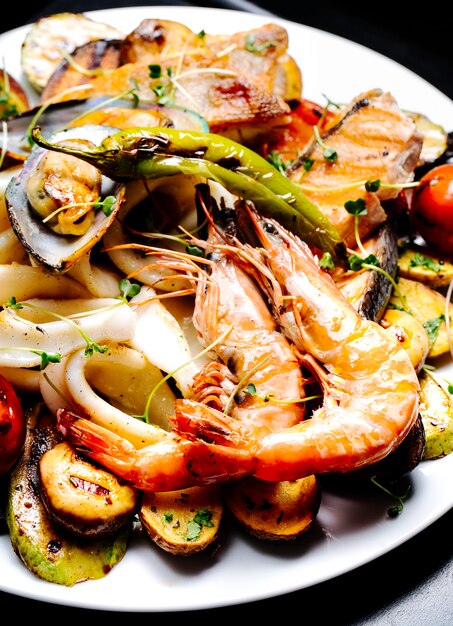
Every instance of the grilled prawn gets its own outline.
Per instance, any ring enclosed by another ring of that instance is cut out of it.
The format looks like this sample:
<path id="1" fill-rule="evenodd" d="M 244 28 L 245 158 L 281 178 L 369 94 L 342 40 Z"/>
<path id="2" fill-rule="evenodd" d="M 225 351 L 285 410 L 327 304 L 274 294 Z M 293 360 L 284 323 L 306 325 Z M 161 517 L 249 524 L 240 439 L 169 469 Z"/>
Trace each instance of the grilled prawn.
<path id="1" fill-rule="evenodd" d="M 194 322 L 203 345 L 213 347 L 217 358 L 202 369 L 195 378 L 192 397 L 183 401 L 176 401 L 175 413 L 183 411 L 187 419 L 199 423 L 210 424 L 222 419 L 224 414 L 263 437 L 270 433 L 294 426 L 304 418 L 304 382 L 299 362 L 292 345 L 279 330 L 259 288 L 250 276 L 240 268 L 234 256 L 215 249 L 218 242 L 216 233 L 212 226 L 208 246 L 213 251 L 206 260 L 209 271 L 201 271 L 197 277 Z M 59 410 L 57 414 L 59 431 L 78 449 L 139 488 L 151 491 L 163 491 L 230 480 L 253 474 L 256 458 L 240 445 L 227 449 L 214 443 L 182 437 L 178 432 L 166 432 L 150 425 L 156 440 L 143 447 L 138 447 L 117 434 L 67 410 Z M 249 383 L 257 392 L 249 395 L 243 391 Z M 177 421 L 177 417 L 168 418 Z"/>
<path id="2" fill-rule="evenodd" d="M 240 447 L 255 458 L 254 476 L 267 480 L 292 480 L 315 473 L 351 471 L 381 460 L 398 446 L 411 429 L 418 415 L 418 378 L 407 354 L 394 337 L 375 322 L 363 319 L 347 301 L 329 275 L 319 267 L 308 246 L 271 219 L 261 219 L 249 208 L 251 218 L 261 243 L 261 249 L 237 248 L 237 253 L 249 262 L 253 260 L 254 271 L 261 271 L 263 288 L 267 291 L 280 326 L 301 354 L 301 363 L 311 369 L 320 382 L 324 395 L 322 405 L 312 413 L 311 418 L 264 436 L 250 424 L 245 425 L 224 415 L 210 424 L 199 422 L 179 403 L 176 419 L 178 430 L 188 436 L 213 441 L 227 451 Z"/>

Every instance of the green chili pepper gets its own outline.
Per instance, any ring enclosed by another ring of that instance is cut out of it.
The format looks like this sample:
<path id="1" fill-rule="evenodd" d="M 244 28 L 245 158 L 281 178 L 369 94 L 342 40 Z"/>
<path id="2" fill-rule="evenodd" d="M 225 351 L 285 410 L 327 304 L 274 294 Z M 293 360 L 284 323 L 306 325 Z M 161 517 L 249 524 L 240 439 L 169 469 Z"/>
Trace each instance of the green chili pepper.
<path id="1" fill-rule="evenodd" d="M 149 129 L 130 129 L 117 132 L 106 138 L 99 146 L 84 150 L 49 142 L 41 136 L 40 130 L 37 126 L 32 132 L 32 138 L 41 147 L 76 156 L 98 168 L 103 174 L 114 180 L 123 182 L 128 180 L 151 179 L 180 174 L 194 174 L 219 183 L 232 193 L 253 202 L 258 211 L 279 221 L 283 226 L 323 252 L 329 252 L 336 263 L 344 266 L 346 259 L 346 249 L 336 228 L 306 196 L 301 189 L 265 159 L 252 150 L 222 136 L 211 133 L 163 128 Z"/>

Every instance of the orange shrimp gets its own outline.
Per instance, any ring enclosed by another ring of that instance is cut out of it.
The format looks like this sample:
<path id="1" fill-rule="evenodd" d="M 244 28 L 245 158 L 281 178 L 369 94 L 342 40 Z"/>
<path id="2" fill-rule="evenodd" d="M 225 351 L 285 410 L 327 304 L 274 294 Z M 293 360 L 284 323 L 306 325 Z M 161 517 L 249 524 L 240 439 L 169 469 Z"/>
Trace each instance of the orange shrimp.
<path id="1" fill-rule="evenodd" d="M 242 450 L 238 447 L 218 455 L 216 445 L 187 440 L 171 432 L 162 431 L 162 437 L 152 444 L 139 448 L 126 439 L 99 425 L 66 409 L 59 409 L 56 414 L 58 430 L 77 450 L 93 459 L 139 489 L 147 491 L 165 491 L 222 482 L 236 478 L 240 478 L 253 472 L 254 460 L 247 451 Z M 198 410 L 201 415 L 203 410 L 210 411 L 211 418 L 215 409 L 198 404 Z"/>
<path id="2" fill-rule="evenodd" d="M 210 275 L 202 277 L 197 283 L 193 321 L 201 342 L 205 347 L 214 344 L 217 357 L 228 369 L 238 384 L 236 392 L 222 408 L 243 423 L 253 423 L 255 431 L 259 430 L 262 435 L 291 426 L 301 421 L 305 415 L 305 406 L 300 400 L 304 397 L 304 382 L 299 362 L 293 347 L 280 330 L 260 290 L 251 276 L 241 269 L 233 254 L 221 249 L 216 231 L 211 223 L 208 239 L 208 246 L 210 261 Z M 248 385 L 252 385 L 253 393 L 243 393 Z"/>
<path id="3" fill-rule="evenodd" d="M 249 424 L 253 425 L 253 431 L 263 437 L 272 432 L 293 426 L 304 418 L 304 380 L 295 350 L 278 328 L 275 320 L 266 303 L 262 292 L 250 276 L 240 268 L 233 255 L 213 249 L 208 260 L 209 273 L 201 271 L 197 277 L 194 315 L 193 319 L 203 345 L 213 346 L 217 359 L 207 364 L 195 377 L 192 396 L 187 400 L 175 401 L 175 413 L 182 411 L 178 403 L 183 402 L 184 414 L 188 421 L 210 424 L 222 419 L 226 411 L 230 418 L 243 424 L 244 428 Z M 210 441 L 201 441 L 189 433 L 186 439 L 177 430 L 168 432 L 152 427 L 156 439 L 141 447 L 85 418 L 60 408 L 57 412 L 57 428 L 76 448 L 140 489 L 155 491 L 165 491 L 230 480 L 253 474 L 256 460 L 242 445 L 240 439 L 229 450 L 215 444 L 215 437 Z M 218 238 L 211 224 L 209 250 Z M 244 388 L 251 383 L 256 393 L 245 393 Z M 169 416 L 169 420 L 177 422 L 176 416 Z"/>
<path id="4" fill-rule="evenodd" d="M 275 221 L 259 217 L 249 206 L 248 211 L 260 240 L 262 249 L 237 246 L 237 254 L 261 271 L 263 285 L 267 291 L 280 326 L 302 355 L 301 362 L 312 370 L 320 382 L 324 395 L 322 405 L 314 411 L 310 418 L 264 436 L 249 423 L 245 426 L 240 422 L 218 415 L 211 422 L 197 421 L 182 401 L 178 404 L 175 418 L 176 430 L 189 436 L 214 441 L 229 453 L 231 447 L 242 446 L 256 458 L 255 477 L 272 481 L 297 479 L 314 473 L 351 471 L 382 459 L 399 445 L 414 424 L 418 414 L 418 378 L 406 352 L 395 338 L 377 323 L 363 319 L 347 301 L 329 275 L 319 267 L 316 258 L 305 243 L 284 229 Z"/>

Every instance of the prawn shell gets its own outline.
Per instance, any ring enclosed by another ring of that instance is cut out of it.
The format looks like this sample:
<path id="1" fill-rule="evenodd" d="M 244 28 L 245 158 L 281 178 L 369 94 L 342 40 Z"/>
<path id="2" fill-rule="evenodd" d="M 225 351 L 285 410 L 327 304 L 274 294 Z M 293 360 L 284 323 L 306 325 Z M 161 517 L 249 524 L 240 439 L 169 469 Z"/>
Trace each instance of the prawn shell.
<path id="1" fill-rule="evenodd" d="M 92 224 L 86 233 L 80 236 L 65 236 L 56 233 L 47 226 L 33 209 L 28 200 L 26 189 L 26 182 L 46 150 L 35 146 L 19 174 L 11 179 L 5 191 L 5 198 L 8 216 L 13 230 L 25 249 L 35 261 L 49 271 L 55 273 L 62 273 L 68 270 L 101 239 L 113 221 L 124 199 L 125 191 L 125 186 L 115 182 L 103 175 L 102 179 L 101 197 L 112 195 L 116 197 L 116 201 L 111 208 L 111 212 L 107 217 L 102 210 L 97 211 Z M 54 141 L 59 142 L 68 139 L 85 139 L 97 144 L 118 129 L 106 126 L 95 126 L 88 125 L 58 132 L 51 136 Z"/>

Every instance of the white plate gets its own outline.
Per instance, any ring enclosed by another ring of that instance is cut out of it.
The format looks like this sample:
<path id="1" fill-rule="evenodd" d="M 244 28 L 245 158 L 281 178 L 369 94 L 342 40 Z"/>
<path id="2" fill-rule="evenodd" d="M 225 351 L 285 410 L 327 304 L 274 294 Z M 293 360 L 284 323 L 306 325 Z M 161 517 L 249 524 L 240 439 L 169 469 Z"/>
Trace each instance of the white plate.
<path id="1" fill-rule="evenodd" d="M 102 580 L 87 582 L 68 588 L 42 581 L 32 575 L 12 551 L 8 536 L 0 536 L 0 589 L 17 595 L 64 605 L 96 609 L 134 612 L 178 611 L 219 607 L 268 598 L 308 587 L 338 576 L 379 557 L 411 538 L 443 515 L 453 506 L 453 491 L 446 486 L 453 482 L 453 454 L 445 458 L 423 463 L 412 473 L 413 495 L 406 503 L 402 514 L 394 520 L 387 517 L 387 507 L 394 503 L 382 495 L 366 499 L 325 492 L 315 527 L 307 538 L 283 545 L 261 542 L 236 531 L 228 531 L 218 552 L 214 557 L 203 555 L 187 558 L 179 558 L 166 554 L 141 535 L 135 536 L 123 560 Z M 274 19 L 288 29 L 291 52 L 302 68 L 305 97 L 324 103 L 324 93 L 333 101 L 346 102 L 362 91 L 377 87 L 391 91 L 402 107 L 424 113 L 449 130 L 453 119 L 453 104 L 447 97 L 408 70 L 376 53 L 336 36 L 280 19 Z M 116 26 L 126 33 L 136 27 L 143 17 L 170 19 L 184 23 L 197 32 L 203 29 L 211 34 L 230 33 L 255 27 L 271 21 L 268 17 L 220 9 L 173 7 L 129 7 L 88 13 L 94 18 Z M 7 70 L 20 79 L 20 48 L 27 26 L 0 35 L 0 58 L 5 58 Z M 453 366 L 449 362 L 440 373 L 453 380 Z"/>

